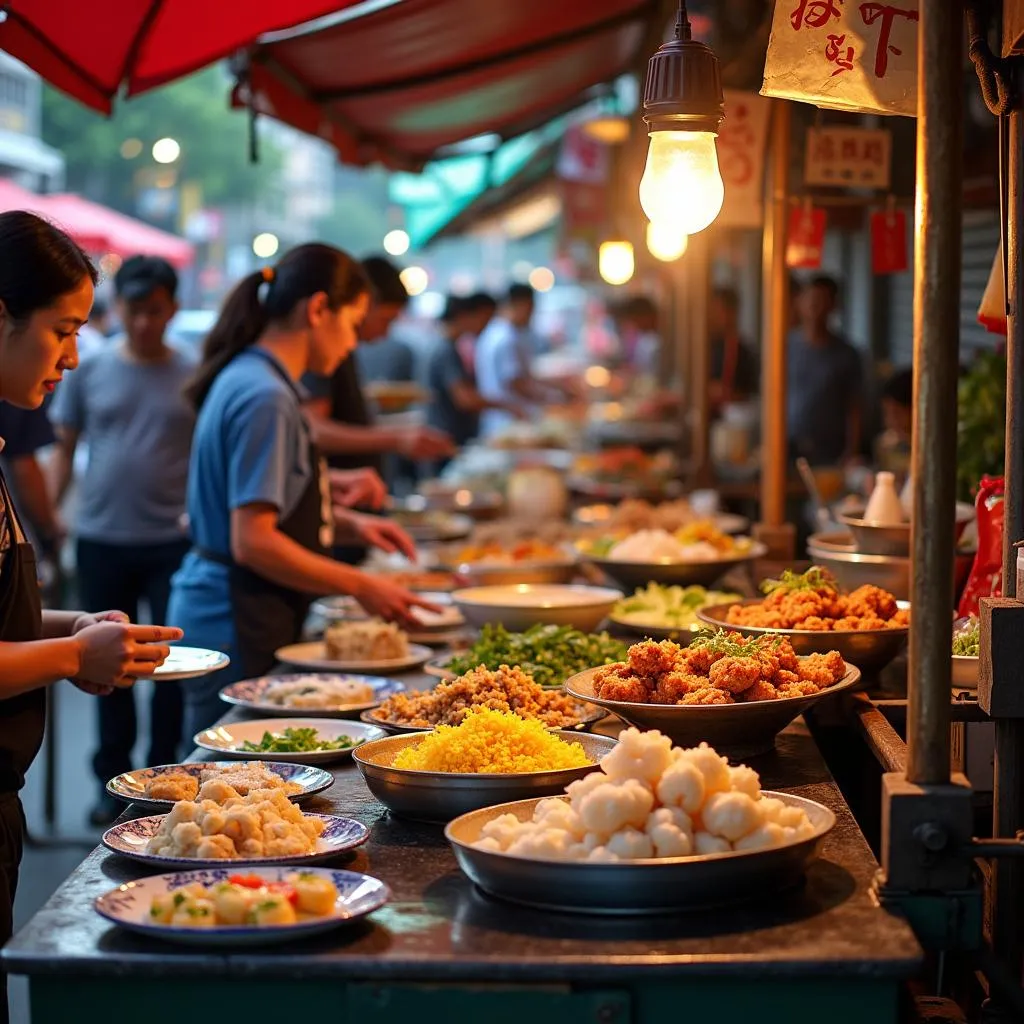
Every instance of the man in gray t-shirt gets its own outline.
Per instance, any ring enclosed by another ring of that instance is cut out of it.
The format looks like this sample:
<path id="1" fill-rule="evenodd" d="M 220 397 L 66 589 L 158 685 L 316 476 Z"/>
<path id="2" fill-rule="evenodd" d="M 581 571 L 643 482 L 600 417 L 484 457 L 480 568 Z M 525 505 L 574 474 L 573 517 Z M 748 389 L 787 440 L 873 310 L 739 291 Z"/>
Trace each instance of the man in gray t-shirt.
<path id="1" fill-rule="evenodd" d="M 787 361 L 787 417 L 790 454 L 795 457 L 803 456 L 814 465 L 836 465 L 861 454 L 863 410 L 863 377 L 861 357 L 855 348 L 829 329 L 829 321 L 836 305 L 839 288 L 833 279 L 823 276 L 814 278 L 801 292 L 798 301 L 799 324 L 789 333 Z"/>
<path id="2" fill-rule="evenodd" d="M 120 315 L 126 334 L 83 356 L 77 372 L 66 377 L 56 392 L 49 414 L 58 434 L 58 494 L 62 497 L 70 481 L 75 449 L 80 439 L 89 446 L 86 468 L 77 488 L 77 511 L 71 528 L 77 539 L 76 558 L 81 605 L 89 611 L 119 610 L 137 621 L 141 602 L 147 603 L 152 622 L 164 622 L 172 578 L 189 547 L 184 524 L 185 500 L 194 413 L 182 392 L 195 369 L 195 357 L 165 343 L 165 331 L 176 310 L 177 274 L 164 259 L 136 256 L 124 263 L 114 280 Z M 130 757 L 136 741 L 136 716 L 133 692 L 126 688 L 98 701 L 100 745 L 93 762 L 101 798 L 90 819 L 98 825 L 116 816 L 120 808 L 104 794 L 105 781 L 134 767 Z M 182 697 L 178 684 L 162 682 L 154 687 L 148 765 L 176 762 L 182 726 Z"/>

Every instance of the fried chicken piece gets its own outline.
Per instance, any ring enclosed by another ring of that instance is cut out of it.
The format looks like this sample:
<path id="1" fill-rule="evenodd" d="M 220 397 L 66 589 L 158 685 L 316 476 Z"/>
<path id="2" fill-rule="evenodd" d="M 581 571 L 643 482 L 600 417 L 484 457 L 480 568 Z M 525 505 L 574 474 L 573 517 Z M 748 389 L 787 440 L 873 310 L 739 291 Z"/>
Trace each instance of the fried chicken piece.
<path id="1" fill-rule="evenodd" d="M 778 658 L 773 650 L 765 649 L 760 649 L 753 656 L 760 666 L 761 670 L 760 674 L 762 678 L 768 681 L 773 681 L 781 670 L 781 666 Z"/>
<path id="2" fill-rule="evenodd" d="M 709 677 L 712 686 L 731 693 L 741 693 L 752 686 L 762 677 L 762 665 L 756 657 L 725 657 L 711 666 Z"/>
<path id="3" fill-rule="evenodd" d="M 787 671 L 794 672 L 798 669 L 799 661 L 791 642 L 788 638 L 782 638 L 773 648 L 773 654 L 778 659 L 780 671 Z"/>
<path id="4" fill-rule="evenodd" d="M 838 652 L 833 651 L 826 654 L 812 654 L 802 659 L 798 672 L 800 682 L 810 682 L 821 688 L 830 686 L 842 678 L 846 670 L 845 663 Z"/>
<path id="5" fill-rule="evenodd" d="M 637 703 L 648 703 L 651 699 L 651 690 L 645 681 L 635 676 L 631 676 L 626 678 L 618 677 L 607 678 L 600 686 L 595 686 L 595 692 L 600 699 Z"/>
<path id="6" fill-rule="evenodd" d="M 810 681 L 805 680 L 795 683 L 790 683 L 777 689 L 777 697 L 782 698 L 813 695 L 820 692 L 821 687 Z"/>
<path id="7" fill-rule="evenodd" d="M 677 670 L 662 675 L 659 679 L 656 687 L 651 696 L 651 703 L 670 705 L 679 703 L 684 696 L 693 691 L 706 688 L 708 684 L 706 677 Z"/>
<path id="8" fill-rule="evenodd" d="M 677 643 L 669 640 L 658 642 L 648 640 L 632 645 L 628 650 L 628 664 L 637 676 L 654 676 L 674 670 L 678 664 L 682 649 Z"/>
<path id="9" fill-rule="evenodd" d="M 896 613 L 885 625 L 889 628 L 908 628 L 910 623 L 910 615 L 909 610 L 903 609 L 899 609 Z"/>
<path id="10" fill-rule="evenodd" d="M 793 627 L 800 630 L 821 631 L 829 631 L 833 628 L 834 620 L 829 620 L 816 615 L 804 618 L 794 623 Z"/>
<path id="11" fill-rule="evenodd" d="M 730 693 L 712 686 L 707 686 L 700 689 L 689 692 L 679 700 L 678 705 L 722 705 L 735 703 L 734 699 Z"/>
<path id="12" fill-rule="evenodd" d="M 779 695 L 775 686 L 771 683 L 764 680 L 760 680 L 744 692 L 741 696 L 744 702 L 750 702 L 770 700 L 776 699 Z"/>
<path id="13" fill-rule="evenodd" d="M 679 658 L 679 670 L 685 673 L 698 676 L 707 676 L 712 665 L 721 658 L 720 654 L 711 651 L 703 647 L 689 647 L 681 651 Z"/>
<path id="14" fill-rule="evenodd" d="M 847 615 L 864 618 L 875 618 L 886 621 L 896 615 L 898 609 L 896 600 L 892 594 L 876 586 L 866 585 L 855 590 L 847 596 L 845 602 Z"/>
<path id="15" fill-rule="evenodd" d="M 775 687 L 801 681 L 798 671 L 792 671 L 784 669 L 780 669 L 774 680 Z"/>

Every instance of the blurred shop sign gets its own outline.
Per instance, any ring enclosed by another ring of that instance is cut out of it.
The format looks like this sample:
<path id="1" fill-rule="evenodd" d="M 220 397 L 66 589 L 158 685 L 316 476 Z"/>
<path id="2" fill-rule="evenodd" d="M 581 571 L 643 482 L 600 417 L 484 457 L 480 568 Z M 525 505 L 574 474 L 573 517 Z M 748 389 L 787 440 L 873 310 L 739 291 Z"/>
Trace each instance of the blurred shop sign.
<path id="1" fill-rule="evenodd" d="M 812 103 L 820 107 L 851 111 L 916 116 L 917 36 L 920 0 L 903 0 L 899 3 L 859 2 L 855 0 L 776 0 L 761 95 Z"/>
<path id="2" fill-rule="evenodd" d="M 786 263 L 789 268 L 817 269 L 821 266 L 827 220 L 825 211 L 805 204 L 791 210 L 789 219 L 786 254 Z"/>
<path id="3" fill-rule="evenodd" d="M 726 117 L 721 126 L 717 142 L 720 170 L 725 188 L 725 201 L 717 222 L 720 226 L 738 228 L 759 228 L 763 221 L 764 160 L 771 106 L 771 102 L 755 93 L 732 90 L 725 90 Z"/>
<path id="4" fill-rule="evenodd" d="M 804 184 L 808 186 L 817 185 L 888 189 L 890 184 L 891 150 L 891 135 L 887 130 L 850 127 L 808 128 L 805 150 Z"/>
<path id="5" fill-rule="evenodd" d="M 580 125 L 574 125 L 566 131 L 559 151 L 556 169 L 557 176 L 566 181 L 597 185 L 602 184 L 607 180 L 609 169 L 609 151 L 606 145 L 588 135 Z"/>

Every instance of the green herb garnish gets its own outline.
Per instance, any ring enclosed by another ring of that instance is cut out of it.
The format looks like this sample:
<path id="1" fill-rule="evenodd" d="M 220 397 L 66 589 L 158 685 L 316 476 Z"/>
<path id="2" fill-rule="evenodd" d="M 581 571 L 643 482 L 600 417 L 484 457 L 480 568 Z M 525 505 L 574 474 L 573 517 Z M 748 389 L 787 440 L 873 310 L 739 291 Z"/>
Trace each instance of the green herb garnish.
<path id="1" fill-rule="evenodd" d="M 704 630 L 697 634 L 689 646 L 694 648 L 703 649 L 727 657 L 754 657 L 760 652 L 776 648 L 782 641 L 783 637 L 766 634 L 747 639 L 727 629 L 719 629 L 715 631 Z"/>
<path id="2" fill-rule="evenodd" d="M 469 649 L 454 656 L 448 664 L 448 670 L 460 676 L 483 664 L 490 671 L 497 671 L 501 665 L 518 666 L 542 687 L 559 687 L 569 677 L 588 668 L 624 661 L 628 645 L 604 633 L 588 634 L 567 626 L 537 624 L 522 633 L 511 633 L 500 625 L 485 625 L 477 642 Z"/>
<path id="3" fill-rule="evenodd" d="M 840 592 L 835 579 L 826 569 L 819 566 L 813 566 L 804 573 L 800 574 L 795 573 L 791 570 L 785 570 L 780 579 L 763 581 L 760 588 L 763 593 L 769 595 L 779 592 L 793 593 L 803 591 L 817 591 L 824 590 L 836 593 Z"/>
<path id="4" fill-rule="evenodd" d="M 358 745 L 358 741 L 348 736 L 342 736 L 335 740 L 322 739 L 315 728 L 287 728 L 281 733 L 276 734 L 266 731 L 258 745 L 246 740 L 238 749 L 244 752 L 302 753 L 347 749 Z"/>

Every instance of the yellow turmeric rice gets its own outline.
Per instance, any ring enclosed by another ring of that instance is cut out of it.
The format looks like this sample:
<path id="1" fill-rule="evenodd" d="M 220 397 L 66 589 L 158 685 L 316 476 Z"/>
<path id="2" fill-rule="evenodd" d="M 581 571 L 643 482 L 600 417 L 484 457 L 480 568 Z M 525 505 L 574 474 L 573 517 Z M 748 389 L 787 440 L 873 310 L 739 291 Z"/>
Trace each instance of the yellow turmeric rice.
<path id="1" fill-rule="evenodd" d="M 578 742 L 569 743 L 551 734 L 537 719 L 525 720 L 512 713 L 482 708 L 471 711 L 458 726 L 439 726 L 418 744 L 404 748 L 393 761 L 394 768 L 433 772 L 507 774 L 544 771 L 581 767 L 594 763 Z"/>

